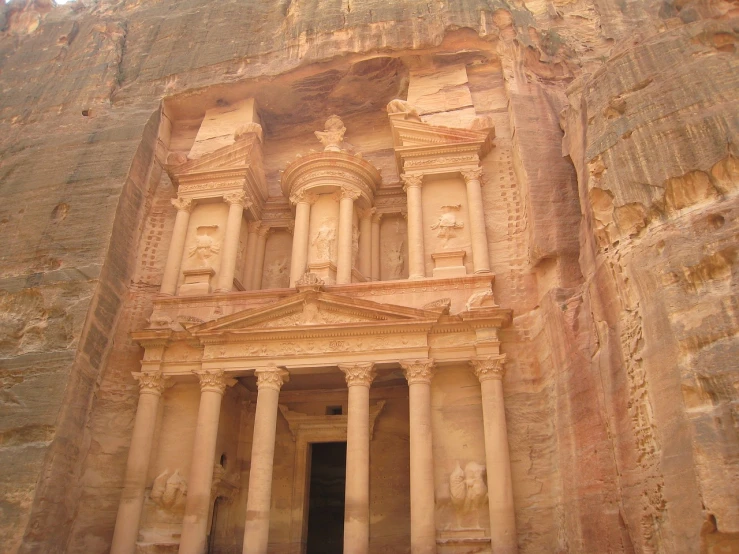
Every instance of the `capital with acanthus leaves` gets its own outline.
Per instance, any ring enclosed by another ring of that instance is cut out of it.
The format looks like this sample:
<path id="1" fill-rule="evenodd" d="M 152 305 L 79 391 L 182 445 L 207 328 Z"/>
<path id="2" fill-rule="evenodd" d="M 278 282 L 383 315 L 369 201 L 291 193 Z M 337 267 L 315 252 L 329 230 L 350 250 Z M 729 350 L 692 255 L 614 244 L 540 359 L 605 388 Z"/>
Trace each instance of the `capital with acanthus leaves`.
<path id="1" fill-rule="evenodd" d="M 481 382 L 489 379 L 502 380 L 505 372 L 504 364 L 507 355 L 503 354 L 502 355 L 478 357 L 473 359 L 469 362 L 472 367 L 475 374 Z"/>
<path id="2" fill-rule="evenodd" d="M 345 375 L 347 386 L 364 386 L 369 387 L 377 374 L 374 369 L 374 363 L 368 361 L 367 363 L 341 364 L 338 367 Z"/>
<path id="3" fill-rule="evenodd" d="M 404 184 L 403 189 L 405 192 L 409 188 L 419 188 L 422 186 L 423 176 L 422 174 L 407 174 L 405 173 L 400 175 L 400 177 Z"/>
<path id="4" fill-rule="evenodd" d="M 145 371 L 143 372 L 132 372 L 133 378 L 138 382 L 139 386 L 140 394 L 152 394 L 160 397 L 170 377 L 163 374 L 159 371 Z"/>
<path id="5" fill-rule="evenodd" d="M 426 358 L 428 359 L 404 360 L 399 362 L 404 371 L 405 376 L 409 385 L 420 383 L 425 384 L 429 384 L 433 375 L 434 363 L 434 359 Z"/>
<path id="6" fill-rule="evenodd" d="M 193 207 L 193 199 L 187 198 L 177 197 L 179 198 L 171 199 L 171 204 L 179 211 L 183 211 L 190 212 Z"/>
<path id="7" fill-rule="evenodd" d="M 269 364 L 266 368 L 259 368 L 254 371 L 257 378 L 257 385 L 258 389 L 266 388 L 278 391 L 280 390 L 282 385 L 289 380 L 289 375 L 288 371 L 273 364 Z"/>
<path id="8" fill-rule="evenodd" d="M 206 392 L 215 392 L 219 394 L 224 394 L 227 382 L 223 369 L 204 369 L 202 370 L 194 370 L 193 373 L 198 376 L 200 383 L 201 393 Z"/>

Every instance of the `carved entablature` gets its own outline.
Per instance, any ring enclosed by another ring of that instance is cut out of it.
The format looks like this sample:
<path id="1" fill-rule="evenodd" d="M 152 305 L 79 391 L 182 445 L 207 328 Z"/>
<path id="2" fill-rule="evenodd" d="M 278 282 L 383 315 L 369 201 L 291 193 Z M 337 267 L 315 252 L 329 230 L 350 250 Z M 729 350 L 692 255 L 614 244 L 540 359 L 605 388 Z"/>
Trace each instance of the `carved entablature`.
<path id="1" fill-rule="evenodd" d="M 200 201 L 215 199 L 236 193 L 244 193 L 246 201 L 245 205 L 253 220 L 262 219 L 262 213 L 268 194 L 262 159 L 262 149 L 258 133 L 248 132 L 240 135 L 234 143 L 194 159 L 175 166 L 168 166 L 168 173 L 173 183 L 178 189 L 178 198 Z"/>
<path id="2" fill-rule="evenodd" d="M 434 126 L 423 122 L 417 117 L 407 117 L 411 106 L 406 106 L 405 111 L 390 108 L 395 100 L 388 107 L 388 114 L 392 130 L 397 165 L 399 174 L 447 174 L 477 168 L 481 159 L 485 157 L 492 147 L 495 136 L 494 127 L 479 130 L 464 129 Z"/>

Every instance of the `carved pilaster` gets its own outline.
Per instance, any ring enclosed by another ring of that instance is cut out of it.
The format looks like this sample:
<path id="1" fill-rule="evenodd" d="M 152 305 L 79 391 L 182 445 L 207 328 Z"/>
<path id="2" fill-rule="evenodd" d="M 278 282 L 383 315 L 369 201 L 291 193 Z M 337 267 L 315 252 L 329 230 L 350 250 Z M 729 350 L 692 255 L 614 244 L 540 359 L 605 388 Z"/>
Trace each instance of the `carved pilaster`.
<path id="1" fill-rule="evenodd" d="M 422 186 L 423 176 L 422 174 L 404 174 L 399 175 L 404 184 L 403 189 L 406 193 L 408 188 L 419 188 Z"/>
<path id="2" fill-rule="evenodd" d="M 164 375 L 159 371 L 146 371 L 142 372 L 133 372 L 132 376 L 139 383 L 140 394 L 152 394 L 158 396 L 160 396 L 166 387 L 169 376 Z"/>
<path id="3" fill-rule="evenodd" d="M 219 369 L 211 369 L 207 370 L 198 370 L 192 371 L 199 377 L 201 392 L 215 392 L 220 394 L 224 394 L 227 383 L 225 375 L 223 370 Z"/>
<path id="4" fill-rule="evenodd" d="M 171 204 L 179 211 L 184 211 L 190 213 L 194 205 L 193 199 L 187 198 L 177 197 L 179 198 L 171 199 Z"/>
<path id="5" fill-rule="evenodd" d="M 506 355 L 478 357 L 469 362 L 472 367 L 475 374 L 481 382 L 489 379 L 502 380 L 505 372 L 504 366 Z"/>
<path id="6" fill-rule="evenodd" d="M 377 374 L 374 369 L 374 363 L 369 362 L 367 363 L 341 364 L 337 367 L 344 373 L 348 387 L 355 386 L 362 386 L 369 387 Z"/>
<path id="7" fill-rule="evenodd" d="M 409 385 L 417 383 L 430 383 L 433 375 L 434 363 L 434 359 L 418 359 L 416 360 L 405 360 L 399 362 L 404 371 L 404 373 Z"/>
<path id="8" fill-rule="evenodd" d="M 280 390 L 282 385 L 289 379 L 289 373 L 284 369 L 280 368 L 275 365 L 270 365 L 265 368 L 260 368 L 255 370 L 255 374 L 257 378 L 257 385 L 258 389 L 265 388 L 269 388 L 278 391 Z"/>
<path id="9" fill-rule="evenodd" d="M 224 201 L 230 205 L 234 204 L 239 205 L 243 208 L 249 208 L 252 204 L 251 200 L 246 198 L 246 194 L 242 191 L 237 191 L 224 194 L 223 197 Z"/>

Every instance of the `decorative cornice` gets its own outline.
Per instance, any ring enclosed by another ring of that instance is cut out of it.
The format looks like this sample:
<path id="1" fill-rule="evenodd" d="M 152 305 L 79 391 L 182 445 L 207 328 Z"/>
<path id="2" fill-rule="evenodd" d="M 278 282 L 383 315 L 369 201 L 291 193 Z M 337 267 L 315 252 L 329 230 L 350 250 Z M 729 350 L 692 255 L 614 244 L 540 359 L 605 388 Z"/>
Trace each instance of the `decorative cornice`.
<path id="1" fill-rule="evenodd" d="M 407 174 L 405 173 L 400 175 L 400 177 L 404 184 L 402 189 L 406 192 L 408 188 L 419 188 L 422 186 L 423 176 L 422 174 Z"/>
<path id="2" fill-rule="evenodd" d="M 483 172 L 482 168 L 475 168 L 477 169 L 464 170 L 460 171 L 466 183 L 470 181 L 480 181 L 482 177 L 482 172 Z"/>
<path id="3" fill-rule="evenodd" d="M 344 373 L 348 387 L 355 386 L 362 386 L 369 387 L 377 374 L 374 369 L 374 363 L 370 362 L 365 363 L 345 364 L 338 364 L 339 369 Z"/>
<path id="4" fill-rule="evenodd" d="M 506 355 L 502 354 L 503 355 L 480 357 L 473 359 L 469 362 L 472 367 L 475 374 L 481 382 L 489 379 L 502 380 L 505 372 L 504 366 Z"/>
<path id="5" fill-rule="evenodd" d="M 257 385 L 258 389 L 267 388 L 279 391 L 284 383 L 289 380 L 289 374 L 287 370 L 280 368 L 273 364 L 271 364 L 264 368 L 259 368 L 254 371 L 257 378 Z"/>
<path id="6" fill-rule="evenodd" d="M 399 362 L 404 371 L 404 373 L 409 385 L 416 384 L 430 384 L 433 375 L 434 363 L 434 359 L 417 359 L 415 360 L 404 360 Z"/>
<path id="7" fill-rule="evenodd" d="M 189 198 L 183 198 L 179 197 L 171 200 L 171 204 L 179 211 L 184 211 L 191 212 L 193 205 L 193 200 Z"/>
<path id="8" fill-rule="evenodd" d="M 165 388 L 169 377 L 163 374 L 159 371 L 146 371 L 142 372 L 132 372 L 132 376 L 139 383 L 140 394 L 152 394 L 156 396 L 160 396 Z"/>
<path id="9" fill-rule="evenodd" d="M 225 375 L 223 369 L 204 369 L 202 370 L 194 370 L 193 373 L 198 376 L 200 383 L 201 393 L 206 392 L 215 392 L 222 395 L 224 393 L 227 384 Z"/>
<path id="10" fill-rule="evenodd" d="M 245 192 L 241 191 L 236 191 L 223 194 L 224 201 L 230 205 L 239 205 L 243 208 L 249 208 L 252 204 L 251 200 L 247 199 Z"/>

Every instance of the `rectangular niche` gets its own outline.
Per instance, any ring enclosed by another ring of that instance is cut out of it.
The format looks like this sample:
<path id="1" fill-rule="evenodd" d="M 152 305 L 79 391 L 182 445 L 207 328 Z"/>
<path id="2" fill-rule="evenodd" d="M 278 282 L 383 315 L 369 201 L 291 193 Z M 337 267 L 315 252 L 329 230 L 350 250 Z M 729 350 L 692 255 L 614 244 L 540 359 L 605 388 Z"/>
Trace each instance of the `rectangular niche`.
<path id="1" fill-rule="evenodd" d="M 408 256 L 407 223 L 401 214 L 387 214 L 381 219 L 380 238 L 380 280 L 384 281 L 405 279 L 409 277 Z"/>
<path id="2" fill-rule="evenodd" d="M 289 282 L 292 244 L 292 235 L 283 229 L 275 229 L 267 238 L 261 289 L 288 288 Z"/>

